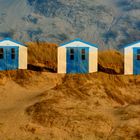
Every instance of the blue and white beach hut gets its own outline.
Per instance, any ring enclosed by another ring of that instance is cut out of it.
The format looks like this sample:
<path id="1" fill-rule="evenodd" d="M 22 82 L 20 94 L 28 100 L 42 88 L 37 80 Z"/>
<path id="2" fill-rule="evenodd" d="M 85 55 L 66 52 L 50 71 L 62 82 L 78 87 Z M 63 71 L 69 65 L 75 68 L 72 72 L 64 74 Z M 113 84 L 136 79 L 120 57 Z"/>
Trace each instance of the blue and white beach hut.
<path id="1" fill-rule="evenodd" d="M 61 45 L 62 46 L 58 47 L 58 73 L 88 73 L 97 72 L 98 66 L 97 67 L 98 55 L 98 49 L 97 45 L 86 42 L 80 39 L 76 39 Z"/>
<path id="2" fill-rule="evenodd" d="M 9 38 L 7 38 L 3 40 L 0 40 L 0 70 L 6 70 L 23 69 L 27 69 L 27 47 L 23 44 Z"/>
<path id="3" fill-rule="evenodd" d="M 124 47 L 124 72 L 126 75 L 133 74 L 140 74 L 140 41 L 136 42 L 132 44 L 130 44 Z"/>

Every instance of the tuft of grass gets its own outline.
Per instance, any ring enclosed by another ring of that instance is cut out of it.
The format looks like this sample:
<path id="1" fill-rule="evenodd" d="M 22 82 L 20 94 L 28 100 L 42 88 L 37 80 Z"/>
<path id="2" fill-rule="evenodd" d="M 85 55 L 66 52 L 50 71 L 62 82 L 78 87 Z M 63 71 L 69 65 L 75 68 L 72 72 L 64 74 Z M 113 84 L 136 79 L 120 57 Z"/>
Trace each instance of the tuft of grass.
<path id="1" fill-rule="evenodd" d="M 0 74 L 2 76 L 6 78 L 6 77 L 10 79 L 23 86 L 28 83 L 31 82 L 33 76 L 38 75 L 38 73 L 33 71 L 27 70 L 10 70 L 8 71 L 1 71 Z"/>
<path id="2" fill-rule="evenodd" d="M 109 90 L 106 86 L 105 88 L 105 92 L 108 96 L 108 98 L 110 98 L 120 104 L 123 105 L 125 104 L 124 100 L 120 94 L 117 92 L 120 92 L 118 89 L 116 94 L 116 89 L 110 88 Z"/>
<path id="3" fill-rule="evenodd" d="M 46 66 L 48 68 L 52 69 L 56 71 L 57 67 L 57 49 L 58 45 L 53 43 L 37 42 L 29 42 L 27 43 L 26 43 L 28 47 L 28 64 L 31 64 L 37 66 Z"/>
<path id="4" fill-rule="evenodd" d="M 124 73 L 124 61 L 123 54 L 122 54 L 119 52 L 115 50 L 108 50 L 106 51 L 100 51 L 99 53 L 99 57 L 98 61 L 99 65 L 103 67 L 104 68 L 109 69 L 117 73 L 122 74 Z M 110 74 L 112 74 L 111 72 Z"/>

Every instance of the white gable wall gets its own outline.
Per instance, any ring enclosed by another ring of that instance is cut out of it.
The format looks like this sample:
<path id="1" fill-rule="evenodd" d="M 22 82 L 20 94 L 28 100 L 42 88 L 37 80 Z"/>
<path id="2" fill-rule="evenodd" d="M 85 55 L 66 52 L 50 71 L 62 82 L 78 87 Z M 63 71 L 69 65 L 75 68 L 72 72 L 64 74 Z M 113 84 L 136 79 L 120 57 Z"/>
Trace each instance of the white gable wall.
<path id="1" fill-rule="evenodd" d="M 90 47 L 92 46 L 85 43 L 78 41 L 74 41 L 74 42 L 66 44 L 67 45 L 63 45 L 60 47 Z"/>
<path id="2" fill-rule="evenodd" d="M 28 65 L 27 59 L 28 61 L 27 54 L 27 47 L 19 47 L 19 69 L 27 69 L 27 63 Z"/>
<path id="3" fill-rule="evenodd" d="M 67 62 L 66 57 L 66 48 L 64 47 L 58 47 L 57 56 L 58 57 L 57 60 L 58 61 L 57 64 L 58 65 L 57 68 L 57 72 L 60 73 L 66 73 L 66 60 Z"/>
<path id="4" fill-rule="evenodd" d="M 5 40 L 5 41 L 0 42 L 0 46 L 6 47 L 7 46 L 15 46 L 19 47 L 19 57 L 18 62 L 19 60 L 18 64 L 19 62 L 19 69 L 27 69 L 27 47 L 16 43 L 9 40 Z"/>
<path id="5" fill-rule="evenodd" d="M 140 43 L 136 43 L 138 44 L 131 45 L 125 48 L 124 51 L 124 74 L 127 75 L 133 74 L 133 48 L 138 47 L 136 48 L 140 48 Z"/>
<path id="6" fill-rule="evenodd" d="M 98 71 L 98 49 L 93 47 L 90 47 L 89 52 L 89 73 L 96 72 Z"/>
<path id="7" fill-rule="evenodd" d="M 130 46 L 129 48 L 125 48 L 124 51 L 124 74 L 126 75 L 133 74 L 133 50 Z"/>

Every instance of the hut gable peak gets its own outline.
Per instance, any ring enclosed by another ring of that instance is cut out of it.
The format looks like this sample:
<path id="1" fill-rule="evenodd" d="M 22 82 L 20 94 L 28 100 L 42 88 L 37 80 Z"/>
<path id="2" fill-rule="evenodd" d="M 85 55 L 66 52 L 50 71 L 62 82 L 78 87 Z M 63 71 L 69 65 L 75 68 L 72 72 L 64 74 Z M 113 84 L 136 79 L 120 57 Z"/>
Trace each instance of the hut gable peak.
<path id="1" fill-rule="evenodd" d="M 138 46 L 136 47 L 140 47 L 140 41 L 138 41 L 133 43 L 132 43 L 125 46 L 123 48 L 133 47 Z"/>
<path id="2" fill-rule="evenodd" d="M 26 47 L 26 45 L 19 42 L 10 38 L 6 38 L 2 40 L 0 40 L 0 44 L 4 45 L 5 43 L 5 46 L 13 45 L 14 46 L 22 46 Z"/>
<path id="3" fill-rule="evenodd" d="M 66 43 L 60 45 L 60 47 L 93 47 L 97 48 L 99 47 L 95 44 L 90 43 L 82 40 L 78 38 L 78 39 L 73 40 Z"/>

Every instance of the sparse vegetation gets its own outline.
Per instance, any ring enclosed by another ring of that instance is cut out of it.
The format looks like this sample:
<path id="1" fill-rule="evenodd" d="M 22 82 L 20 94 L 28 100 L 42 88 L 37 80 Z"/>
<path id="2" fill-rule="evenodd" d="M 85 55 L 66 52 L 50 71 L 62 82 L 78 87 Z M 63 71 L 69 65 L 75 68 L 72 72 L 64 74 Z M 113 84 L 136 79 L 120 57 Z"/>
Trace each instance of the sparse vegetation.
<path id="1" fill-rule="evenodd" d="M 108 51 L 103 51 L 99 52 L 99 63 L 102 67 L 107 68 L 108 68 L 119 74 L 123 74 L 124 72 L 124 67 L 123 69 L 124 65 L 124 60 L 123 55 L 119 52 L 115 50 L 110 50 Z M 109 74 L 113 74 L 115 73 L 111 73 Z"/>
<path id="2" fill-rule="evenodd" d="M 55 78 L 53 80 L 53 76 L 49 77 L 47 72 L 45 72 L 45 78 L 40 81 L 39 76 L 40 78 L 43 74 L 42 68 L 37 71 L 33 70 L 21 70 L 0 72 L 1 79 L 8 77 L 15 81 L 19 84 L 23 86 L 27 84 L 29 87 L 30 83 L 34 83 L 35 79 L 38 79 L 38 83 L 46 81 L 47 85 L 50 82 L 56 83 L 54 87 L 42 93 L 35 97 L 40 100 L 26 107 L 26 113 L 32 121 L 32 123 L 26 124 L 24 126 L 20 126 L 20 131 L 24 131 L 32 136 L 36 135 L 38 139 L 43 139 L 36 133 L 45 133 L 42 135 L 47 135 L 49 139 L 58 139 L 59 136 L 62 139 L 74 140 L 99 139 L 106 139 L 110 140 L 119 139 L 125 139 L 126 137 L 138 140 L 140 136 L 139 132 L 140 128 L 139 122 L 140 104 L 140 92 L 139 88 L 140 84 L 139 79 L 140 76 L 126 76 L 122 75 L 123 71 L 123 58 L 122 54 L 114 50 L 99 52 L 99 64 L 103 69 L 97 73 L 87 74 L 73 74 L 63 75 L 62 78 L 59 74 L 55 74 Z M 50 68 L 52 69 L 57 67 L 57 45 L 53 44 L 39 43 L 28 43 L 29 51 L 29 55 L 28 60 L 30 64 L 37 67 Z M 3 79 L 1 82 L 0 83 L 3 83 Z"/>
<path id="3" fill-rule="evenodd" d="M 64 133 L 64 138 L 73 139 L 106 139 L 110 140 L 117 139 L 124 139 L 127 137 L 132 138 L 139 139 L 139 126 L 131 128 L 130 120 L 138 122 L 139 118 L 139 99 L 140 101 L 139 91 L 136 87 L 139 87 L 139 76 L 125 76 L 120 74 L 123 72 L 123 57 L 120 52 L 114 51 L 106 51 L 104 52 L 100 52 L 99 57 L 99 64 L 103 67 L 105 71 L 89 74 L 73 74 L 65 75 L 61 84 L 58 85 L 49 91 L 42 93 L 42 100 L 30 106 L 26 110 L 27 114 L 31 117 L 34 122 L 46 128 L 51 128 L 51 132 L 53 133 L 53 138 L 57 140 L 57 134 L 52 132 L 54 128 L 58 128 L 61 133 Z M 116 71 L 116 73 L 112 73 L 106 72 L 106 68 Z M 128 121 L 127 125 L 120 125 Z M 132 131 L 132 134 L 127 133 L 127 127 L 129 132 Z M 131 108 L 126 109 L 128 104 Z"/>
<path id="4" fill-rule="evenodd" d="M 55 44 L 51 43 L 40 42 L 32 43 L 34 42 L 29 42 L 28 44 L 27 42 L 28 48 L 28 55 L 29 55 L 28 59 L 28 63 L 34 65 L 39 66 L 43 66 L 41 67 L 46 66 L 44 67 L 49 68 L 55 71 L 56 71 L 57 65 L 57 47 L 59 47 Z"/>

